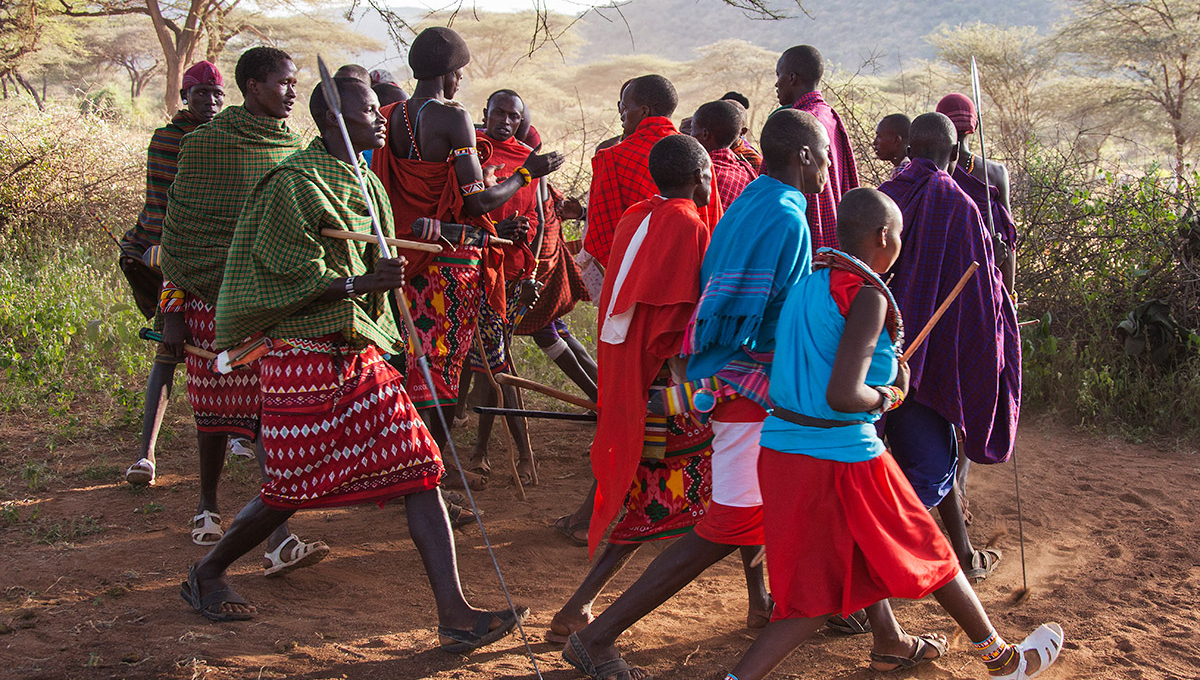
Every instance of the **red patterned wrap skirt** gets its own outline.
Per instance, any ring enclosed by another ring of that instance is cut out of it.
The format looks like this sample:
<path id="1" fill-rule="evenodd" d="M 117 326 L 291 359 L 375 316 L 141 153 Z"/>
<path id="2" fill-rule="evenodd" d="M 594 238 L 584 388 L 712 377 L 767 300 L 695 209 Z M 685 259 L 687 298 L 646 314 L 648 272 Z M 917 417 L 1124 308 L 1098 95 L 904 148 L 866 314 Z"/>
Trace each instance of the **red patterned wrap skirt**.
<path id="1" fill-rule="evenodd" d="M 286 509 L 339 506 L 376 502 L 381 505 L 390 499 L 435 488 L 444 472 L 439 450 L 403 388 L 403 378 L 372 345 L 360 351 L 348 347 L 339 334 L 313 339 L 271 340 L 271 351 L 259 361 L 262 395 L 262 434 L 269 482 L 262 487 L 261 498 L 269 506 Z"/>
<path id="2" fill-rule="evenodd" d="M 844 463 L 762 448 L 758 460 L 770 590 L 776 603 L 772 619 L 811 618 L 838 613 L 846 615 L 887 598 L 920 599 L 950 582 L 961 570 L 948 542 L 889 453 L 863 462 Z"/>
<path id="3" fill-rule="evenodd" d="M 440 252 L 423 273 L 409 277 L 404 288 L 420 341 L 425 349 L 436 392 L 432 394 L 415 359 L 410 354 L 405 387 L 417 409 L 457 403 L 461 369 L 471 347 L 481 304 L 485 304 L 480 249 L 471 246 Z"/>
<path id="4" fill-rule="evenodd" d="M 700 423 L 691 413 L 668 418 L 663 457 L 643 457 L 637 468 L 633 484 L 625 499 L 625 515 L 617 522 L 608 538 L 609 543 L 620 544 L 639 543 L 676 537 L 690 531 L 703 517 L 710 501 L 712 490 L 711 463 L 713 434 L 710 425 Z M 656 437 L 647 432 L 647 442 Z"/>
<path id="5" fill-rule="evenodd" d="M 256 439 L 259 423 L 260 399 L 259 377 L 256 370 L 236 370 L 224 376 L 209 369 L 209 360 L 188 353 L 186 357 L 187 379 L 187 398 L 194 412 L 198 431 L 211 434 L 220 434 L 251 439 Z M 208 351 L 219 352 L 222 348 L 215 347 L 215 307 L 190 294 L 185 299 L 183 308 L 184 318 L 192 337 L 191 344 Z"/>

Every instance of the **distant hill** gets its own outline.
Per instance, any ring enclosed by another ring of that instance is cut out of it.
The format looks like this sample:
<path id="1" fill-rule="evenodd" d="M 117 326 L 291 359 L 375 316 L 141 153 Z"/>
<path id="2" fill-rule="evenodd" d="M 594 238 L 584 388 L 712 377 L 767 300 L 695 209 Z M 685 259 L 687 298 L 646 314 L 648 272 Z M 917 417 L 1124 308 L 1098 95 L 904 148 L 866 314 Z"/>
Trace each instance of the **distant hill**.
<path id="1" fill-rule="evenodd" d="M 782 50 L 797 44 L 814 44 L 828 60 L 844 68 L 855 69 L 875 52 L 879 69 L 891 72 L 899 68 L 898 55 L 906 60 L 936 56 L 923 38 L 943 26 L 954 26 L 978 21 L 1005 26 L 1033 26 L 1048 30 L 1066 11 L 1062 0 L 868 0 L 804 0 L 811 19 L 793 7 L 789 12 L 794 17 L 775 21 L 754 19 L 718 0 L 635 0 L 620 7 L 620 13 L 611 9 L 591 11 L 581 22 L 580 29 L 590 44 L 579 59 L 586 62 L 606 54 L 648 53 L 676 60 L 692 60 L 693 49 L 727 38 L 739 38 L 766 48 Z M 787 0 L 774 0 L 771 6 L 787 8 Z"/>
<path id="2" fill-rule="evenodd" d="M 574 63 L 587 63 L 611 55 L 648 54 L 684 62 L 695 57 L 693 50 L 725 38 L 739 38 L 763 47 L 781 50 L 796 44 L 813 44 L 835 65 L 854 70 L 873 54 L 877 55 L 876 66 L 883 71 L 898 71 L 901 56 L 905 61 L 934 58 L 934 51 L 922 38 L 944 26 L 954 26 L 979 21 L 1004 26 L 1034 26 L 1047 31 L 1065 14 L 1065 0 L 824 0 L 804 0 L 811 18 L 788 6 L 789 0 L 771 0 L 772 7 L 785 8 L 793 17 L 780 20 L 757 20 L 719 0 L 633 0 L 616 9 L 598 9 L 590 12 L 574 27 L 589 43 L 575 56 Z M 386 52 L 363 55 L 368 69 L 383 64 L 407 76 L 404 62 L 407 50 L 390 41 L 386 27 L 376 12 L 369 10 L 360 12 L 354 28 L 387 44 Z M 391 9 L 407 21 L 420 22 L 428 10 L 394 5 Z M 475 0 L 477 8 L 486 9 L 486 0 Z M 593 0 L 598 6 L 610 0 Z"/>

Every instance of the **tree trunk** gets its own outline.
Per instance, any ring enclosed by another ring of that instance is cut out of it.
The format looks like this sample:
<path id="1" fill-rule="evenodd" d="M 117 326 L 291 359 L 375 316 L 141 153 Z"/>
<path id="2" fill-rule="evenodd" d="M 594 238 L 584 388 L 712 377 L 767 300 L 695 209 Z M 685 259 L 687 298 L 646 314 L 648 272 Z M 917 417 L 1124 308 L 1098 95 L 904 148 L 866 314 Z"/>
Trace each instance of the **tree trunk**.
<path id="1" fill-rule="evenodd" d="M 15 69 L 10 72 L 12 76 L 20 85 L 20 86 L 28 92 L 34 100 L 36 105 L 40 111 L 44 111 L 44 103 L 42 99 L 35 88 L 30 84 Z"/>
<path id="2" fill-rule="evenodd" d="M 168 115 L 173 116 L 180 107 L 180 91 L 185 67 L 192 59 L 202 33 L 199 27 L 204 15 L 209 9 L 210 0 L 190 0 L 188 12 L 184 25 L 176 34 L 172 32 L 163 18 L 158 0 L 147 0 L 147 7 L 157 36 L 164 53 L 166 68 L 166 80 L 164 96 L 164 103 Z"/>

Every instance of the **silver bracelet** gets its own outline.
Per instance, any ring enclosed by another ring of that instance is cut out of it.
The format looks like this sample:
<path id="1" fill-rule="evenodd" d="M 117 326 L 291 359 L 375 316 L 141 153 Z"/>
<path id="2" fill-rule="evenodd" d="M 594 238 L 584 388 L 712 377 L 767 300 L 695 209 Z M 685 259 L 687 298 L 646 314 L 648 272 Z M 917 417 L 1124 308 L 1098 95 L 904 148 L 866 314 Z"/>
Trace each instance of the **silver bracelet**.
<path id="1" fill-rule="evenodd" d="M 352 298 L 357 296 L 357 292 L 355 286 L 355 276 L 352 276 L 345 279 L 345 294 L 347 298 Z"/>

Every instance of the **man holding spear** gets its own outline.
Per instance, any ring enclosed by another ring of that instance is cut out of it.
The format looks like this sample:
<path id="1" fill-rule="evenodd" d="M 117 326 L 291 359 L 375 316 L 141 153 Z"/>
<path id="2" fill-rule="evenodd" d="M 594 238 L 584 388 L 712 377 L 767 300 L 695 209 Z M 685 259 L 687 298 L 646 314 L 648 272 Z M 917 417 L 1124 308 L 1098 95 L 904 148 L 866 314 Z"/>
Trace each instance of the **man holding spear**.
<path id="1" fill-rule="evenodd" d="M 324 235 L 331 227 L 390 238 L 394 232 L 387 196 L 379 179 L 362 167 L 363 183 L 358 182 L 353 164 L 361 151 L 383 147 L 386 127 L 375 94 L 360 79 L 340 78 L 333 81 L 343 105 L 346 135 L 339 134 L 339 116 L 320 87 L 312 95 L 309 107 L 322 136 L 272 170 L 256 187 L 238 224 L 228 261 L 217 316 L 217 343 L 227 346 L 251 334 L 266 333 L 271 349 L 258 366 L 263 399 L 262 429 L 268 479 L 258 496 L 242 510 L 220 543 L 192 567 L 180 593 L 199 614 L 216 621 L 251 619 L 256 612 L 226 581 L 226 568 L 298 509 L 384 502 L 404 496 L 410 534 L 421 555 L 437 606 L 441 647 L 447 651 L 464 652 L 494 642 L 508 633 L 529 610 L 489 612 L 471 608 L 462 594 L 448 517 L 436 489 L 444 472 L 440 452 L 405 391 L 401 374 L 382 357 L 404 349 L 390 294 L 405 283 L 405 258 L 381 258 L 379 246 Z"/>
<path id="2" fill-rule="evenodd" d="M 958 156 L 957 133 L 953 122 L 942 113 L 928 113 L 916 118 L 910 127 L 909 154 L 912 161 L 898 176 L 878 188 L 895 201 L 903 213 L 903 248 L 889 283 L 909 327 L 922 327 L 968 266 L 978 261 L 979 273 L 968 281 L 960 297 L 909 360 L 912 385 L 905 403 L 887 416 L 885 430 L 892 453 L 925 507 L 938 507 L 952 545 L 967 578 L 977 582 L 991 574 L 1000 558 L 999 550 L 975 550 L 969 540 L 955 482 L 958 446 L 954 426 L 964 430 L 967 458 L 984 464 L 1007 461 L 1013 450 L 1020 406 L 1021 350 L 1015 311 L 996 266 L 992 243 L 978 207 L 951 177 Z"/>

